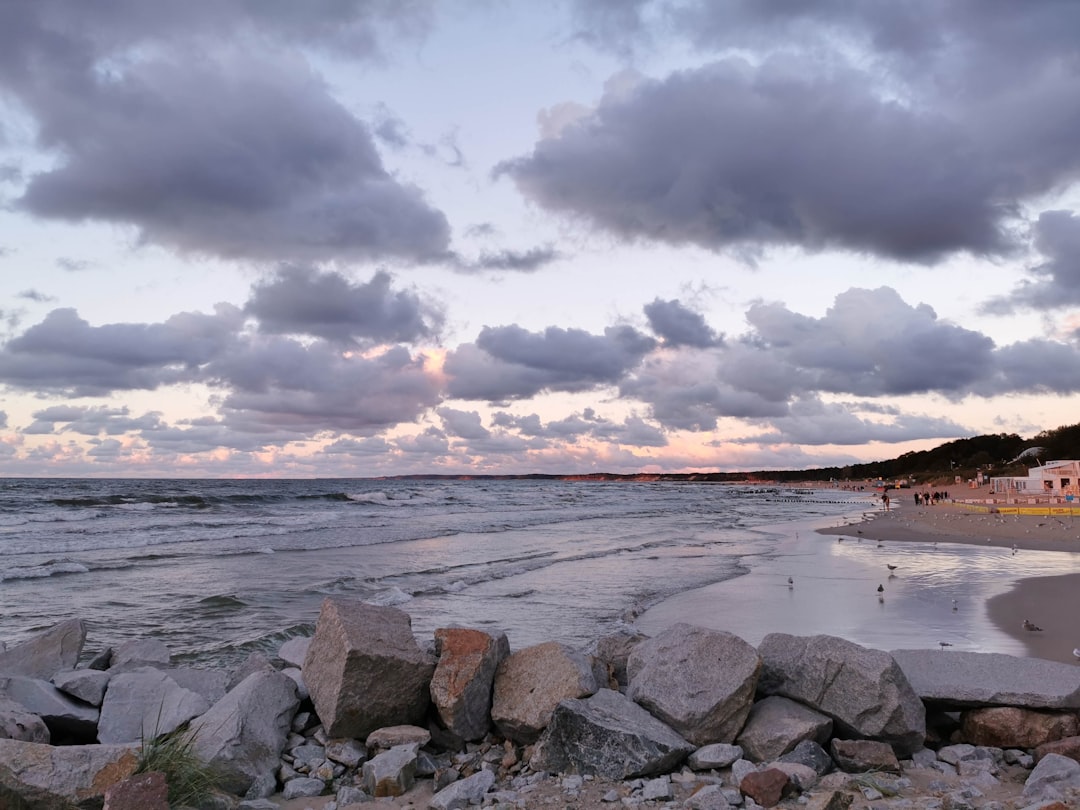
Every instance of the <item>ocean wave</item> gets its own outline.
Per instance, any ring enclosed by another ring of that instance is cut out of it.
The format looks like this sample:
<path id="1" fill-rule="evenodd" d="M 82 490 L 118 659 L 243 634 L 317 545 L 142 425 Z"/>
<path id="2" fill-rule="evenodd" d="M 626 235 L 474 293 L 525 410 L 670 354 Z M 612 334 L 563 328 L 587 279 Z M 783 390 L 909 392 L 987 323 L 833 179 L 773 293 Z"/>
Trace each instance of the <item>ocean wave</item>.
<path id="1" fill-rule="evenodd" d="M 88 573 L 90 569 L 83 564 L 68 560 L 56 560 L 33 566 L 14 567 L 0 572 L 0 581 L 27 579 L 36 579 L 68 574 Z"/>
<path id="2" fill-rule="evenodd" d="M 394 498 L 384 491 L 376 491 L 372 492 L 347 493 L 346 498 L 350 501 L 357 503 L 361 503 L 384 506 L 392 506 L 399 507 L 408 503 L 408 499 L 404 499 Z"/>
<path id="3" fill-rule="evenodd" d="M 407 603 L 413 599 L 413 595 L 409 594 L 397 587 L 392 587 L 372 595 L 364 599 L 365 603 L 381 606 L 395 606 Z"/>
<path id="4" fill-rule="evenodd" d="M 237 609 L 247 607 L 246 602 L 232 595 L 226 594 L 204 597 L 198 601 L 198 606 L 202 609 L 222 610 L 223 609 Z"/>

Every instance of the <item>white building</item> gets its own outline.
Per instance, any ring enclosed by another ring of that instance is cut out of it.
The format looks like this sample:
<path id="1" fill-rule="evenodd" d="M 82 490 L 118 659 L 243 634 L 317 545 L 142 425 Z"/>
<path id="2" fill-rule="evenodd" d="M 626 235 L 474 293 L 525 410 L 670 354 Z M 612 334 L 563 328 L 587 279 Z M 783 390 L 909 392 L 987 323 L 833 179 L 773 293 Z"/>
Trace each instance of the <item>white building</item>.
<path id="1" fill-rule="evenodd" d="M 1029 468 L 1027 476 L 1001 477 L 994 477 L 990 479 L 991 488 L 993 493 L 1007 496 L 1026 497 L 1048 496 L 1052 498 L 1080 497 L 1080 460 L 1048 461 L 1039 467 Z"/>

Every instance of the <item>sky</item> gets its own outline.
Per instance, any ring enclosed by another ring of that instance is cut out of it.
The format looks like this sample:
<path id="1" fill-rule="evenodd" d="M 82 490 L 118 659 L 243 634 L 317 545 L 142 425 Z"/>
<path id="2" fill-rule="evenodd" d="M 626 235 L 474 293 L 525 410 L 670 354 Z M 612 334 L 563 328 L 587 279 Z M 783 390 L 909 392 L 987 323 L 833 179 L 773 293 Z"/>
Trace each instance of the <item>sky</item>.
<path id="1" fill-rule="evenodd" d="M 428 473 L 555 473 L 802 469 L 880 460 L 982 433 L 1034 434 L 1080 421 L 1080 10 L 1075 0 L 310 0 L 186 0 L 0 0 L 0 476 L 344 477 Z"/>

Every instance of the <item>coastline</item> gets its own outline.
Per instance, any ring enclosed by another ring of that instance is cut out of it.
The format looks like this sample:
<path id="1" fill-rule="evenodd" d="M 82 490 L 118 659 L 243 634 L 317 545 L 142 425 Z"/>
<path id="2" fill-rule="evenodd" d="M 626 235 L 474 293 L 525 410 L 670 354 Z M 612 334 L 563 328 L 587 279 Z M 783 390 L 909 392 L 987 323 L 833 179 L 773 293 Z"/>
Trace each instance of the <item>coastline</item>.
<path id="1" fill-rule="evenodd" d="M 864 521 L 818 529 L 819 534 L 838 536 L 860 535 L 867 539 L 891 543 L 946 543 L 1012 549 L 1017 557 L 1027 551 L 1080 552 L 1080 517 L 1048 515 L 990 513 L 972 510 L 964 504 L 948 502 L 933 506 L 916 506 L 906 501 L 886 512 L 880 508 L 864 516 Z M 1018 576 L 1008 591 L 989 598 L 986 603 L 987 616 L 1000 630 L 1022 644 L 1029 656 L 1067 663 L 1077 663 L 1072 650 L 1080 645 L 1080 638 L 1071 626 L 1071 617 L 1080 614 L 1080 573 L 1064 573 L 1047 576 Z M 1027 632 L 1021 624 L 1025 618 L 1044 629 L 1039 632 Z"/>

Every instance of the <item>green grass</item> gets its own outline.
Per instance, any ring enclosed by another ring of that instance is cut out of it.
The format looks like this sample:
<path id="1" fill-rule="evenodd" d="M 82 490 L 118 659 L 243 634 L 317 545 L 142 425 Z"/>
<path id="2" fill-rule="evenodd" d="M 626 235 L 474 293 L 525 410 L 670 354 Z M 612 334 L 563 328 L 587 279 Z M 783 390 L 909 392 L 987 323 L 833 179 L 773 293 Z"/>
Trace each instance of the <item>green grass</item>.
<path id="1" fill-rule="evenodd" d="M 163 772 L 168 786 L 168 798 L 170 805 L 199 807 L 212 793 L 220 781 L 213 768 L 199 758 L 193 749 L 194 740 L 181 729 L 143 741 L 135 773 Z"/>

